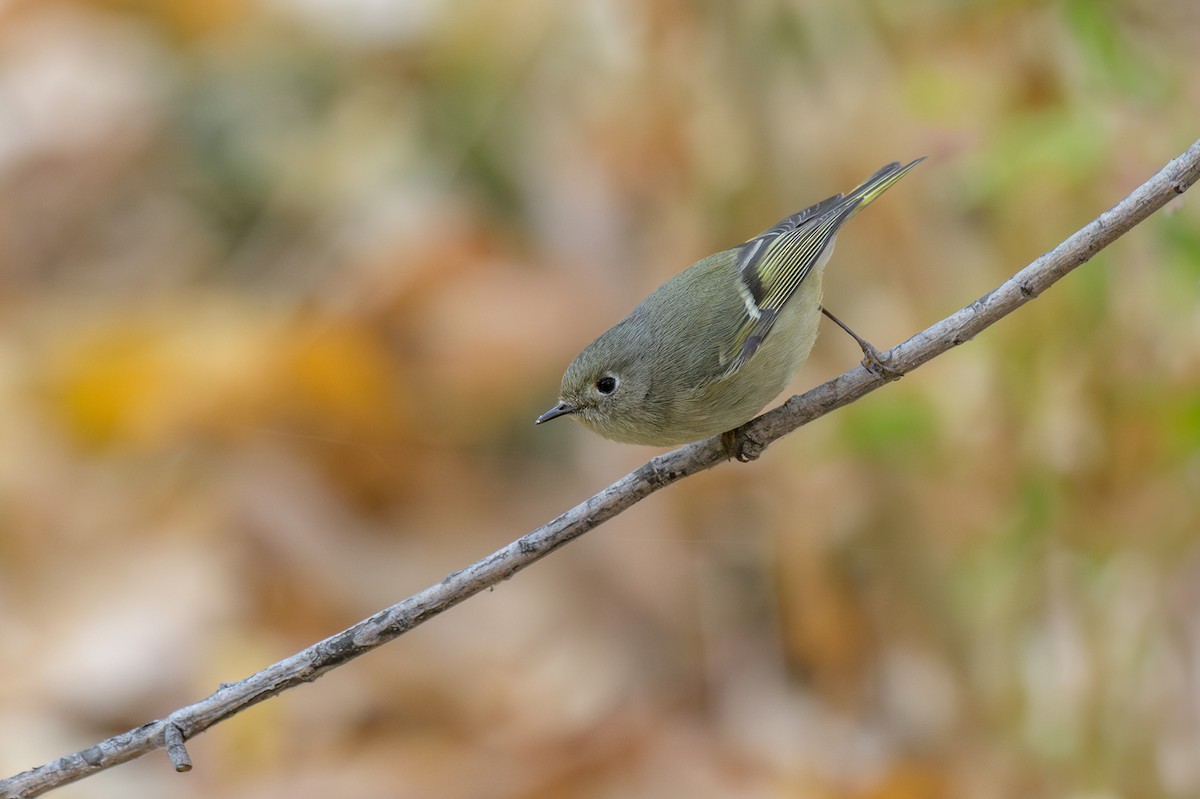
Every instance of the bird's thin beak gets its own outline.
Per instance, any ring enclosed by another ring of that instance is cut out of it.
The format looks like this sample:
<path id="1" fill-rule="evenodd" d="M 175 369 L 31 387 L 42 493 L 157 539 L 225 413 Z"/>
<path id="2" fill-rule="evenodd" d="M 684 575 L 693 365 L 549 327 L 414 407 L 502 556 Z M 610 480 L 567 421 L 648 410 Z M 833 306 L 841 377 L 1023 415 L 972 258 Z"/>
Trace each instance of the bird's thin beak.
<path id="1" fill-rule="evenodd" d="M 561 416 L 573 413 L 577 410 L 576 407 L 564 401 L 542 414 L 535 420 L 535 424 L 541 424 Z"/>

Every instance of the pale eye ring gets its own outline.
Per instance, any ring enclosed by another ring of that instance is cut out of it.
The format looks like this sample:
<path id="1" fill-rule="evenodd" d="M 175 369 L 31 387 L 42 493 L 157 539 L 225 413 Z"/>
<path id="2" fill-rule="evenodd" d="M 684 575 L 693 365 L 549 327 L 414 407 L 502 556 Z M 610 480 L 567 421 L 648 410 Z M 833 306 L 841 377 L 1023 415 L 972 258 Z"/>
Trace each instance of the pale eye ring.
<path id="1" fill-rule="evenodd" d="M 597 380 L 595 386 L 598 392 L 604 395 L 612 394 L 617 388 L 619 381 L 615 376 L 609 375 L 605 375 Z"/>

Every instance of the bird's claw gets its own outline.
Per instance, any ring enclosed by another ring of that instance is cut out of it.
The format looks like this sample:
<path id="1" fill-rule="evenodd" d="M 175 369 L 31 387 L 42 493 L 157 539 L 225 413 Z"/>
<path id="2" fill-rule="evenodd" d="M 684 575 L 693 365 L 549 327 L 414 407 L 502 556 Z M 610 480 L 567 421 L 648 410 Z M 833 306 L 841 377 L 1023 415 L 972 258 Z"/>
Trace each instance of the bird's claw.
<path id="1" fill-rule="evenodd" d="M 748 435 L 744 433 L 743 428 L 737 428 L 720 434 L 719 438 L 722 448 L 728 457 L 743 463 L 747 463 L 757 459 L 761 454 L 765 446 Z"/>
<path id="2" fill-rule="evenodd" d="M 864 356 L 861 363 L 872 374 L 886 381 L 896 380 L 903 376 L 903 373 L 892 368 L 888 365 L 891 360 L 891 356 L 879 352 L 874 346 L 867 342 L 861 340 L 860 344 Z"/>

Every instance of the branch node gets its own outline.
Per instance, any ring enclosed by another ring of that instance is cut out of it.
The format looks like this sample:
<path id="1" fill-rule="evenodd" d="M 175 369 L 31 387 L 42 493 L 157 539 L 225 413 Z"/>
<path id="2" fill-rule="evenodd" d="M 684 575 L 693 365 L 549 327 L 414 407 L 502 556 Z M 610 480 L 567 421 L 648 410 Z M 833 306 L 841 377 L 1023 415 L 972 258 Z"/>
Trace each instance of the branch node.
<path id="1" fill-rule="evenodd" d="M 646 464 L 649 468 L 646 474 L 647 478 L 654 486 L 659 487 L 666 486 L 675 480 L 679 475 L 676 469 L 670 468 L 664 468 L 659 458 L 653 458 Z"/>
<path id="2" fill-rule="evenodd" d="M 164 731 L 164 741 L 166 752 L 176 771 L 181 773 L 191 771 L 192 763 L 184 743 L 184 737 L 181 729 L 173 723 L 167 721 Z"/>

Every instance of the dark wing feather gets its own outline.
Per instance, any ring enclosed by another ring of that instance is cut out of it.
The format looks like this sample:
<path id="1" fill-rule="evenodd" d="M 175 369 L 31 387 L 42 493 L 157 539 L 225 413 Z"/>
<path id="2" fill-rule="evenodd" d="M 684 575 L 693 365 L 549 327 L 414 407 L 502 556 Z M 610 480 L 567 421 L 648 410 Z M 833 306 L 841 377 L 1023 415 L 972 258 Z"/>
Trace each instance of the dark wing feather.
<path id="1" fill-rule="evenodd" d="M 881 194 L 922 159 L 903 166 L 896 162 L 883 167 L 847 195 L 835 195 L 786 218 L 770 229 L 743 244 L 735 262 L 746 311 L 735 337 L 721 356 L 721 362 L 727 364 L 722 379 L 735 373 L 752 357 L 770 332 L 783 309 L 830 245 L 841 226 L 859 210 Z"/>

